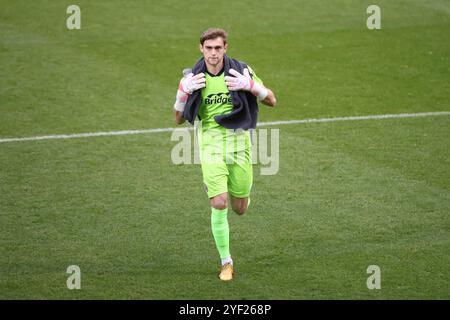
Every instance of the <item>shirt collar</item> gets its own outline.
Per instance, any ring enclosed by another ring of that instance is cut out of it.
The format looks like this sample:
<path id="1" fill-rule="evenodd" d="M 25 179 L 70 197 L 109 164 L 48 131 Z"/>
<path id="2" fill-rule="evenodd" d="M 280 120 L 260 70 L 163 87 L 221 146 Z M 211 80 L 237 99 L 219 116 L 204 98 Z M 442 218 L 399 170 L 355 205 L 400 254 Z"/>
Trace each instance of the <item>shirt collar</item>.
<path id="1" fill-rule="evenodd" d="M 223 66 L 221 70 L 215 75 L 211 73 L 207 70 L 206 71 L 207 74 L 212 77 L 216 77 L 221 76 L 224 72 L 225 66 Z"/>

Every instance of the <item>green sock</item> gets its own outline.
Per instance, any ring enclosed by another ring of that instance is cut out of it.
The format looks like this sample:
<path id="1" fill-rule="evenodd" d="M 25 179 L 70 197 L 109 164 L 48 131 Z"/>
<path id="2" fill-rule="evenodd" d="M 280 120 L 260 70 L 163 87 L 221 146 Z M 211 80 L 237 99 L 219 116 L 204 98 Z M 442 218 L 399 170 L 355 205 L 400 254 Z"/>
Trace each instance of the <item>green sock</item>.
<path id="1" fill-rule="evenodd" d="M 212 208 L 211 222 L 212 232 L 215 240 L 216 246 L 222 259 L 230 256 L 229 245 L 229 227 L 228 223 L 227 216 L 228 209 L 219 210 L 214 208 Z"/>

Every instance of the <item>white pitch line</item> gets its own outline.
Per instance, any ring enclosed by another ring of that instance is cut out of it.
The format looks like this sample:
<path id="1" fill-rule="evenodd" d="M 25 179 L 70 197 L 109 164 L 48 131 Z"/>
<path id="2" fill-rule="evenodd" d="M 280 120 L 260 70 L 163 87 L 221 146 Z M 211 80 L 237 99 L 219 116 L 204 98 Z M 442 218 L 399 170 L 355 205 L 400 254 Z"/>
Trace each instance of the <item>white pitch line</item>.
<path id="1" fill-rule="evenodd" d="M 62 139 L 82 138 L 89 137 L 109 136 L 122 135 L 131 135 L 148 133 L 169 132 L 176 128 L 155 128 L 157 129 L 133 130 L 114 131 L 104 132 L 85 133 L 73 134 L 50 135 L 42 136 L 25 137 L 13 138 L 8 138 L 0 139 L 0 143 L 8 142 L 31 141 L 41 140 Z"/>
<path id="2" fill-rule="evenodd" d="M 273 122 L 262 122 L 258 124 L 258 127 L 266 126 L 295 124 L 316 123 L 344 121 L 376 120 L 379 119 L 406 118 L 410 118 L 434 116 L 445 116 L 450 115 L 450 111 L 444 111 L 442 112 L 427 112 L 421 113 L 399 114 L 372 115 L 366 116 L 337 117 L 333 118 L 306 119 L 300 120 L 275 121 Z M 111 136 L 122 135 L 131 135 L 151 133 L 170 132 L 177 128 L 154 128 L 156 129 L 134 130 L 113 131 L 105 132 L 84 133 L 74 134 L 48 135 L 42 136 L 7 138 L 0 138 L 0 143 L 43 140 L 60 139 L 85 138 L 88 137 Z M 188 127 L 188 129 L 192 129 L 192 127 Z"/>
<path id="3" fill-rule="evenodd" d="M 348 121 L 369 120 L 397 118 L 411 118 L 420 117 L 437 116 L 441 116 L 450 115 L 450 112 L 445 111 L 443 112 L 427 112 L 423 113 L 401 114 L 392 114 L 378 115 L 362 116 L 342 117 L 328 118 L 312 119 L 296 120 L 278 121 L 261 123 L 257 126 L 283 125 L 288 124 L 294 124 L 317 123 L 329 122 L 344 121 Z"/>

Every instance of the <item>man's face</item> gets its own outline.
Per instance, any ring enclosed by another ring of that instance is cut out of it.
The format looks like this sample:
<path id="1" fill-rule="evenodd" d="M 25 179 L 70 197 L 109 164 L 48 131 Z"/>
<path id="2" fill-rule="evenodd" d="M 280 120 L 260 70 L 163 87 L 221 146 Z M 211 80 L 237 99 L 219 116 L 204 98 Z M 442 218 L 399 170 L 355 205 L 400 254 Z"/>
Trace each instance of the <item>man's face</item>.
<path id="1" fill-rule="evenodd" d="M 223 61 L 223 57 L 226 52 L 227 46 L 221 37 L 217 37 L 219 38 L 204 41 L 203 46 L 200 43 L 200 50 L 202 53 L 207 64 L 212 65 L 210 66 L 215 66 L 219 64 Z"/>

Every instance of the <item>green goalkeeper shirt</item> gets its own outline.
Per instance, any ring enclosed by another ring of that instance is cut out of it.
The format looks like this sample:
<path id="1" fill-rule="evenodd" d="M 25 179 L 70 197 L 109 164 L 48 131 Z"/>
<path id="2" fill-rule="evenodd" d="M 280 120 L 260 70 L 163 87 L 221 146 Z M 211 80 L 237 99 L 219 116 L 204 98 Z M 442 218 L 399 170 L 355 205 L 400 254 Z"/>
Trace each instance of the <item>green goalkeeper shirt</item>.
<path id="1" fill-rule="evenodd" d="M 230 113 L 233 109 L 232 101 L 230 93 L 225 83 L 223 69 L 218 75 L 212 75 L 207 72 L 205 76 L 206 82 L 206 87 L 201 90 L 202 100 L 199 111 L 199 116 L 202 122 L 203 129 L 217 128 L 221 126 L 213 119 L 216 116 Z M 253 80 L 261 84 L 263 84 L 262 80 L 254 73 L 252 69 L 248 66 L 249 70 L 252 75 Z"/>
<path id="2" fill-rule="evenodd" d="M 224 127 L 217 123 L 214 118 L 216 116 L 230 113 L 233 109 L 232 99 L 229 91 L 225 83 L 223 69 L 218 75 L 212 75 L 207 72 L 205 76 L 206 82 L 206 87 L 201 90 L 202 100 L 198 114 L 201 120 L 201 126 L 202 130 L 198 134 L 203 133 L 203 137 L 199 137 L 199 143 L 202 148 L 206 146 L 225 147 L 225 145 L 230 143 L 231 139 L 236 139 L 236 134 L 242 134 L 242 130 L 235 131 Z M 252 79 L 256 82 L 263 84 L 262 80 L 254 73 L 252 69 L 248 66 L 249 71 L 252 75 Z M 234 147 L 231 151 L 229 147 L 226 152 L 242 150 L 241 144 L 234 142 Z M 247 130 L 245 134 L 247 137 L 245 147 L 249 147 L 250 141 L 249 133 Z M 207 130 L 209 134 L 204 134 Z"/>

